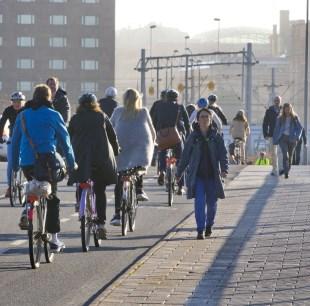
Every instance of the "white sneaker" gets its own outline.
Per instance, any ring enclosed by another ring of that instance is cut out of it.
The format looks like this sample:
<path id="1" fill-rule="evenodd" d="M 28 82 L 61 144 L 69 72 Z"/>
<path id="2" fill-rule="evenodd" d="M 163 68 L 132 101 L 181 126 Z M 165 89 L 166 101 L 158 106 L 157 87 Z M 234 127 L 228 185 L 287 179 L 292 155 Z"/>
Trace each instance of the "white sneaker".
<path id="1" fill-rule="evenodd" d="M 137 194 L 137 200 L 140 201 L 149 201 L 149 199 L 145 192 L 143 190 L 142 192 Z"/>
<path id="2" fill-rule="evenodd" d="M 121 220 L 120 215 L 114 214 L 113 218 L 111 219 L 110 224 L 114 226 L 120 226 L 121 224 Z"/>
<path id="3" fill-rule="evenodd" d="M 64 242 L 60 240 L 57 238 L 58 239 L 53 239 L 49 240 L 50 248 L 51 252 L 60 252 L 63 248 L 64 250 L 65 246 Z"/>

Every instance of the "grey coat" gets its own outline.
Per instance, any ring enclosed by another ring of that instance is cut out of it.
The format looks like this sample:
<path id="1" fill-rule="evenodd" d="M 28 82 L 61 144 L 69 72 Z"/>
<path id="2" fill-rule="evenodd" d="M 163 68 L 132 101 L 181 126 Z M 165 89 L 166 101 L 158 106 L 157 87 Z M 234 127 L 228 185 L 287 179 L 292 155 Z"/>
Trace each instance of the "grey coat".
<path id="1" fill-rule="evenodd" d="M 201 136 L 200 131 L 196 130 L 191 133 L 186 142 L 184 148 L 181 159 L 178 166 L 177 173 L 177 177 L 181 177 L 181 176 L 187 167 L 186 183 L 187 189 L 187 199 L 195 198 L 195 186 L 197 174 L 198 169 L 201 157 L 201 150 L 202 140 Z M 223 139 L 216 131 L 212 131 L 208 141 L 208 146 L 210 154 L 211 162 L 213 167 L 213 171 L 215 176 L 216 196 L 221 199 L 225 198 L 224 190 L 220 174 L 223 172 L 227 173 L 228 169 L 228 165 L 227 152 L 224 143 Z"/>
<path id="2" fill-rule="evenodd" d="M 117 165 L 118 171 L 124 170 L 138 166 L 147 167 L 150 165 L 152 158 L 154 147 L 154 143 L 156 134 L 148 111 L 146 108 L 142 108 L 135 116 L 126 116 L 124 107 L 119 107 L 114 110 L 111 118 L 111 122 L 115 130 L 121 150 L 120 154 L 117 157 Z"/>

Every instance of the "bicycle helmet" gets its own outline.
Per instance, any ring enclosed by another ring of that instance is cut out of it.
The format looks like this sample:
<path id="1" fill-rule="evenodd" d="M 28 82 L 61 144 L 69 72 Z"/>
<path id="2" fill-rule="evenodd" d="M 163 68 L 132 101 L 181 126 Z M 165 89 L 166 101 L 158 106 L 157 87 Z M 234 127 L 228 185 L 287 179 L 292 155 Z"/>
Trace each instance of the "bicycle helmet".
<path id="1" fill-rule="evenodd" d="M 95 95 L 91 93 L 86 93 L 84 94 L 80 97 L 78 101 L 80 105 L 81 104 L 89 104 L 97 102 L 97 98 L 96 95 Z"/>
<path id="2" fill-rule="evenodd" d="M 167 100 L 170 101 L 176 101 L 179 96 L 179 95 L 178 91 L 174 90 L 175 89 L 171 89 L 167 91 L 166 96 Z"/>
<path id="3" fill-rule="evenodd" d="M 21 92 L 20 91 L 12 93 L 11 98 L 10 96 L 11 101 L 24 101 L 26 99 L 24 94 Z"/>
<path id="4" fill-rule="evenodd" d="M 198 103 L 196 103 L 199 108 L 203 108 L 207 107 L 209 103 L 208 104 L 208 100 L 204 98 L 200 98 L 197 102 Z"/>
<path id="5" fill-rule="evenodd" d="M 54 178 L 57 182 L 61 182 L 65 177 L 67 173 L 67 170 L 66 165 L 64 160 L 58 152 L 55 153 L 56 157 L 56 165 L 55 174 L 54 172 L 55 178 Z"/>
<path id="6" fill-rule="evenodd" d="M 166 89 L 164 90 L 162 90 L 160 94 L 161 99 L 167 98 L 166 97 L 168 90 Z"/>
<path id="7" fill-rule="evenodd" d="M 112 97 L 112 98 L 117 96 L 117 89 L 114 87 L 111 86 L 109 87 L 105 90 L 105 96 L 108 97 Z"/>
<path id="8" fill-rule="evenodd" d="M 215 94 L 211 94 L 210 96 L 209 94 L 208 101 L 211 103 L 213 103 L 217 101 L 217 96 Z"/>

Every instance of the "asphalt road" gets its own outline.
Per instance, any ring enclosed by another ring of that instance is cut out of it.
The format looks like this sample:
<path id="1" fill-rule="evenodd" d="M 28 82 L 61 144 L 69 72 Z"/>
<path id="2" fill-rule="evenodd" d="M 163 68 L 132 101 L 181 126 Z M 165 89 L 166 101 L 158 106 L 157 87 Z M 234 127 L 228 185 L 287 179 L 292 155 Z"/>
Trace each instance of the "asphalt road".
<path id="1" fill-rule="evenodd" d="M 142 203 L 138 212 L 136 229 L 134 233 L 130 233 L 125 237 L 121 237 L 121 228 L 108 225 L 108 240 L 103 241 L 101 248 L 91 248 L 90 252 L 84 254 L 81 249 L 78 218 L 73 208 L 74 198 L 74 188 L 63 185 L 59 188 L 59 195 L 62 201 L 61 210 L 61 224 L 62 228 L 61 237 L 66 243 L 65 252 L 56 256 L 54 263 L 50 264 L 43 263 L 39 269 L 32 270 L 29 263 L 26 232 L 19 230 L 17 224 L 20 216 L 21 208 L 10 208 L 8 199 L 0 200 L 0 305 L 86 305 L 90 302 L 110 284 L 115 278 L 126 270 L 150 248 L 160 240 L 176 225 L 193 212 L 193 206 L 192 201 L 188 201 L 185 196 L 176 198 L 173 207 L 168 207 L 166 194 L 163 187 L 157 185 L 153 169 L 151 169 L 150 174 L 145 177 L 145 189 L 151 201 Z M 114 211 L 114 204 L 112 188 L 108 188 L 108 206 L 107 215 L 109 221 Z M 230 171 L 228 182 L 239 172 L 240 168 L 233 166 Z M 2 165 L 0 172 L 4 171 Z"/>

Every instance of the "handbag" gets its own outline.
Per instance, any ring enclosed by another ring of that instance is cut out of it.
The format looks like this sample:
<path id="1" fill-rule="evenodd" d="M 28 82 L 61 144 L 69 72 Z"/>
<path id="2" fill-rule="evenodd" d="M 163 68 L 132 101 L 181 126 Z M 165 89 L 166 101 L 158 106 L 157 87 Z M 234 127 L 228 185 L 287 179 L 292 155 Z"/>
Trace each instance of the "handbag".
<path id="1" fill-rule="evenodd" d="M 32 140 L 26 127 L 26 123 L 25 118 L 23 113 L 21 113 L 21 122 L 22 128 L 27 138 L 30 145 L 34 152 L 35 157 L 34 170 L 34 177 L 37 181 L 58 182 L 62 181 L 67 173 L 66 169 L 66 165 L 63 159 L 59 153 L 55 152 L 44 153 L 40 153 L 36 150 L 36 146 Z"/>
<path id="2" fill-rule="evenodd" d="M 164 150 L 170 148 L 172 148 L 178 144 L 182 141 L 181 135 L 177 129 L 177 124 L 179 117 L 180 110 L 178 107 L 178 111 L 175 124 L 173 127 L 169 127 L 160 129 L 157 133 L 156 141 L 159 150 Z"/>

